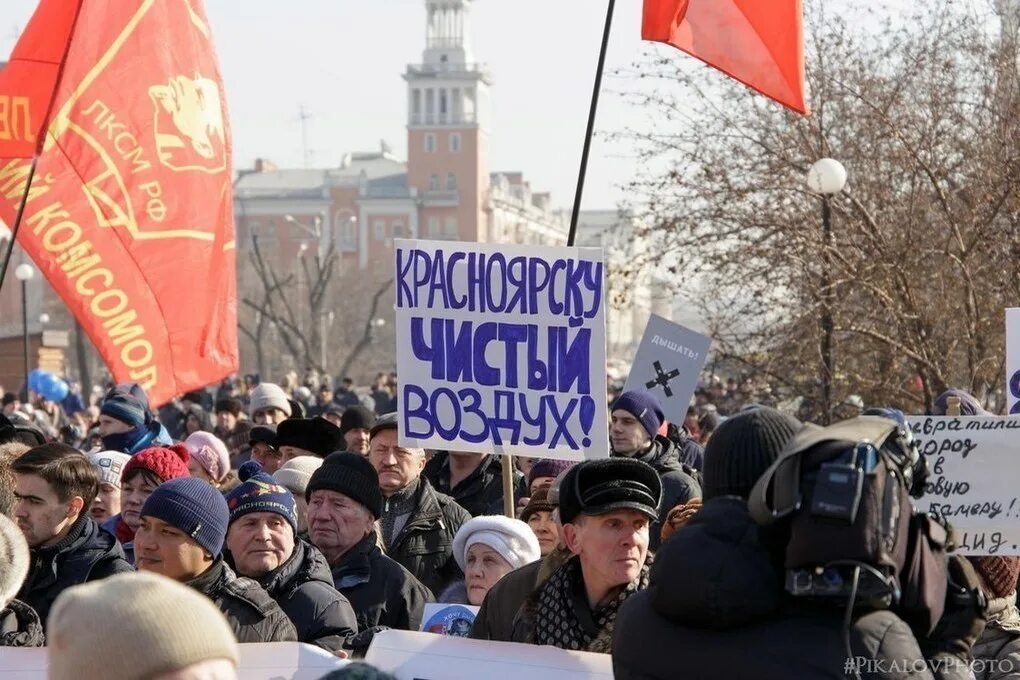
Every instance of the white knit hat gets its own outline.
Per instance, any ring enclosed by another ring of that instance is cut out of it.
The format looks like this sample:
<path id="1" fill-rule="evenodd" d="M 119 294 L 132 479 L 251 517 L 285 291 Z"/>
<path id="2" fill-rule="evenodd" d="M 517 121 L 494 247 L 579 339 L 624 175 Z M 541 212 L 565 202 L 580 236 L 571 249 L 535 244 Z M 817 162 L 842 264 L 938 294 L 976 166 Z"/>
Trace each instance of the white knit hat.
<path id="1" fill-rule="evenodd" d="M 453 554 L 462 571 L 466 570 L 467 552 L 472 545 L 480 543 L 498 552 L 514 570 L 537 560 L 541 557 L 539 543 L 532 529 L 524 522 L 499 515 L 474 517 L 461 526 L 454 539 Z"/>
<path id="2" fill-rule="evenodd" d="M 291 405 L 285 392 L 278 384 L 263 382 L 258 385 L 251 393 L 249 399 L 250 414 L 253 418 L 257 411 L 268 408 L 276 408 L 282 410 L 288 418 L 292 415 Z"/>
<path id="3" fill-rule="evenodd" d="M 316 456 L 298 456 L 289 460 L 278 470 L 273 475 L 275 480 L 294 494 L 303 498 L 312 475 L 323 463 L 323 459 Z"/>
<path id="4" fill-rule="evenodd" d="M 121 680 L 139 680 L 176 671 L 204 661 L 223 659 L 238 663 L 238 645 L 230 625 L 214 602 L 192 588 L 151 572 L 131 572 L 69 588 L 58 596 L 48 616 L 49 680 L 95 680 L 110 678 Z"/>
<path id="5" fill-rule="evenodd" d="M 0 609 L 5 608 L 18 592 L 27 576 L 30 558 L 28 545 L 19 527 L 5 515 L 0 514 Z"/>
<path id="6" fill-rule="evenodd" d="M 102 451 L 94 453 L 88 454 L 89 461 L 97 471 L 100 481 L 111 484 L 119 489 L 121 486 L 121 475 L 123 468 L 130 459 L 130 455 L 121 452 L 113 451 Z"/>

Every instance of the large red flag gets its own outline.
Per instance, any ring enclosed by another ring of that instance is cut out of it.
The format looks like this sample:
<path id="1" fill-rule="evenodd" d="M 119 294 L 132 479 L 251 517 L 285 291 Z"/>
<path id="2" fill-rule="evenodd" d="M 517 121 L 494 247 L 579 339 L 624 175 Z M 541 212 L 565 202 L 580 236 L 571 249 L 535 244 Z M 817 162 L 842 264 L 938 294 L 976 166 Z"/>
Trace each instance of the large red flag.
<path id="1" fill-rule="evenodd" d="M 22 59 L 48 62 L 54 54 L 66 51 L 42 150 L 18 238 L 94 342 L 117 381 L 140 381 L 155 407 L 177 394 L 206 385 L 236 371 L 238 365 L 234 236 L 231 183 L 231 144 L 222 82 L 201 0 L 83 0 L 44 0 L 14 53 Z M 0 145 L 0 217 L 11 224 L 30 164 L 18 150 Z M 0 98 L 31 90 L 26 76 L 14 71 L 0 82 Z M 68 26 L 67 32 L 31 29 Z"/>
<path id="2" fill-rule="evenodd" d="M 810 113 L 805 98 L 802 0 L 644 0 L 642 38 L 671 45 L 701 60 L 776 101 L 802 114 Z"/>

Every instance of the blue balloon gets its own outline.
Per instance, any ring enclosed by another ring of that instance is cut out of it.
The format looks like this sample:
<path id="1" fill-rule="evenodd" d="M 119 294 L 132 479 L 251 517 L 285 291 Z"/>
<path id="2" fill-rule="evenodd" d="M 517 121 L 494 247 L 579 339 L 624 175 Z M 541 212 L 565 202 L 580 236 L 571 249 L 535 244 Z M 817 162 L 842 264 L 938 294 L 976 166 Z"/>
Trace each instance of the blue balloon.
<path id="1" fill-rule="evenodd" d="M 29 389 L 36 393 L 40 392 L 41 380 L 44 375 L 48 375 L 48 372 L 38 368 L 31 371 L 29 375 L 28 382 Z"/>
<path id="2" fill-rule="evenodd" d="M 49 373 L 43 380 L 39 394 L 49 401 L 59 402 L 67 396 L 69 389 L 67 383 L 61 379 Z"/>

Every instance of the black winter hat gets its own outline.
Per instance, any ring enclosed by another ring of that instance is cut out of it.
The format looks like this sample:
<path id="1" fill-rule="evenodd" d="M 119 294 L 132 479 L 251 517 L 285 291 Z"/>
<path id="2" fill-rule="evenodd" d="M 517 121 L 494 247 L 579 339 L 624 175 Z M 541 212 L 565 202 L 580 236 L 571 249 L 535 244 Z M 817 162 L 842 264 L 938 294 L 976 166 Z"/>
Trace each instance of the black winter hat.
<path id="1" fill-rule="evenodd" d="M 643 513 L 653 520 L 657 519 L 662 492 L 661 480 L 654 468 L 638 460 L 621 457 L 584 461 L 570 468 L 565 474 L 559 486 L 559 513 L 563 524 L 570 523 L 579 515 L 601 515 L 615 510 L 630 509 Z"/>
<path id="2" fill-rule="evenodd" d="M 358 405 L 348 407 L 344 410 L 341 416 L 340 429 L 342 436 L 354 429 L 359 429 L 371 430 L 374 426 L 376 421 L 375 414 L 364 406 Z"/>
<path id="3" fill-rule="evenodd" d="M 345 495 L 365 506 L 376 520 L 382 515 L 384 501 L 379 485 L 377 472 L 370 462 L 364 456 L 347 452 L 337 452 L 327 456 L 320 467 L 313 472 L 305 491 L 306 501 L 310 500 L 311 493 L 317 490 L 331 490 Z"/>
<path id="4" fill-rule="evenodd" d="M 728 418 L 714 432 L 705 449 L 702 487 L 704 500 L 720 496 L 732 495 L 747 499 L 755 483 L 776 459 L 788 443 L 802 429 L 802 423 L 769 407 L 757 407 Z"/>
<path id="5" fill-rule="evenodd" d="M 323 418 L 316 417 L 311 419 L 297 418 L 289 418 L 280 423 L 277 427 L 275 449 L 284 446 L 291 446 L 303 449 L 324 458 L 332 452 L 343 448 L 343 438 L 339 429 L 334 424 Z"/>
<path id="6" fill-rule="evenodd" d="M 262 443 L 269 445 L 271 447 L 276 448 L 277 444 L 277 426 L 274 424 L 265 424 L 252 427 L 249 432 L 249 444 Z"/>

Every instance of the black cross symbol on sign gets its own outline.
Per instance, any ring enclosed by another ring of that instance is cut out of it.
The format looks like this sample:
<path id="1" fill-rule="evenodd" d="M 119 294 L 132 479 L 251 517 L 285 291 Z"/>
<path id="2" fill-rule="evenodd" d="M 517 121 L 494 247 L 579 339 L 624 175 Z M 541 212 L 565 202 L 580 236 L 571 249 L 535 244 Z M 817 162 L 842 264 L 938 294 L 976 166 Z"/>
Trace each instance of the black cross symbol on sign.
<path id="1" fill-rule="evenodd" d="M 669 385 L 670 381 L 680 375 L 679 369 L 674 369 L 668 373 L 664 372 L 659 361 L 653 363 L 656 373 L 656 379 L 646 383 L 646 389 L 652 389 L 657 385 L 662 387 L 667 398 L 672 397 L 673 393 Z"/>

